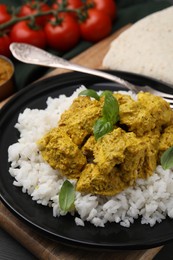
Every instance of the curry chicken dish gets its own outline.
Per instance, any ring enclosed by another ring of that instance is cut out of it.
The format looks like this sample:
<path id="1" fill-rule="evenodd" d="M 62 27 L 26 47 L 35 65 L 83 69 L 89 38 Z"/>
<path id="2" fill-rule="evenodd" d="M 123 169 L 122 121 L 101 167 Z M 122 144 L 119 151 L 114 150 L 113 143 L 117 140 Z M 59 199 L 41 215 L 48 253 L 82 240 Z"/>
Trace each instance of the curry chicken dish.
<path id="1" fill-rule="evenodd" d="M 104 100 L 104 96 L 100 100 L 96 100 L 87 96 L 80 96 L 76 98 L 68 110 L 63 113 L 56 127 L 52 129 L 37 142 L 38 146 L 43 158 L 52 168 L 57 169 L 65 176 L 69 179 L 77 179 L 76 190 L 82 193 L 88 193 L 109 196 L 114 196 L 130 186 L 135 185 L 135 181 L 139 178 L 145 179 L 152 175 L 157 166 L 160 162 L 160 158 L 164 151 L 173 145 L 173 112 L 167 102 L 160 97 L 147 93 L 140 92 L 137 96 L 137 100 L 132 99 L 132 97 L 126 94 L 114 93 L 113 96 L 117 99 L 119 106 L 119 121 L 114 125 L 114 129 L 97 140 L 95 138 L 93 134 L 93 126 L 96 120 L 101 117 Z"/>

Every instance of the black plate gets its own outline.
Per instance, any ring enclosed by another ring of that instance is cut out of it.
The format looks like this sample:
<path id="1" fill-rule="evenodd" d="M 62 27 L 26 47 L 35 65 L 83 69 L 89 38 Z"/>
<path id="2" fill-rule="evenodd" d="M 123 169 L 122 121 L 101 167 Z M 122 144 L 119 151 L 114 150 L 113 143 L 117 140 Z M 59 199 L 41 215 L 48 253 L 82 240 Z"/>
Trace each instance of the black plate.
<path id="1" fill-rule="evenodd" d="M 158 224 L 151 228 L 149 225 L 141 225 L 139 219 L 129 228 L 122 227 L 118 224 L 112 223 L 107 223 L 105 228 L 95 227 L 87 222 L 85 227 L 75 226 L 74 217 L 68 215 L 64 217 L 54 218 L 52 215 L 52 209 L 36 204 L 27 194 L 23 194 L 20 188 L 13 186 L 13 179 L 8 172 L 9 167 L 7 150 L 10 145 L 16 142 L 19 136 L 18 132 L 14 129 L 19 113 L 23 111 L 26 107 L 32 108 L 37 108 L 41 109 L 46 107 L 46 101 L 48 96 L 57 97 L 61 94 L 71 95 L 74 90 L 82 84 L 89 88 L 104 90 L 102 89 L 118 90 L 120 86 L 97 77 L 74 72 L 49 78 L 31 85 L 22 90 L 3 107 L 0 112 L 0 192 L 2 201 L 20 218 L 49 238 L 71 245 L 86 247 L 91 249 L 108 250 L 131 249 L 141 249 L 155 247 L 166 243 L 173 240 L 173 220 L 167 218 L 162 223 Z M 139 85 L 148 85 L 160 90 L 164 89 L 169 93 L 173 93 L 173 89 L 164 84 L 153 79 L 134 74 L 116 71 L 112 73 L 132 82 Z"/>

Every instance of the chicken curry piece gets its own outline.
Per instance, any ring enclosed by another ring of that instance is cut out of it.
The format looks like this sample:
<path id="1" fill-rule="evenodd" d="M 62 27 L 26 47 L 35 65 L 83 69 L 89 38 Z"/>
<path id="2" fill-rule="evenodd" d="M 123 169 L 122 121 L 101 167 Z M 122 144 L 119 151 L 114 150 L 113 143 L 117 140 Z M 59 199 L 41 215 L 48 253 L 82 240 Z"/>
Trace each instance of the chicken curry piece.
<path id="1" fill-rule="evenodd" d="M 135 184 L 138 178 L 147 178 L 152 175 L 157 165 L 160 161 L 160 157 L 165 150 L 173 145 L 173 112 L 167 102 L 160 97 L 147 93 L 140 92 L 137 96 L 137 100 L 133 100 L 130 96 L 118 93 L 114 94 L 119 104 L 119 115 L 120 119 L 111 132 L 103 136 L 96 141 L 93 132 L 93 126 L 96 120 L 101 117 L 104 97 L 98 101 L 84 96 L 80 96 L 76 98 L 70 108 L 62 114 L 61 118 L 56 128 L 52 129 L 38 141 L 38 146 L 44 160 L 50 164 L 52 168 L 60 170 L 62 174 L 68 178 L 77 180 L 76 190 L 83 193 L 100 194 L 98 195 L 112 196 Z"/>

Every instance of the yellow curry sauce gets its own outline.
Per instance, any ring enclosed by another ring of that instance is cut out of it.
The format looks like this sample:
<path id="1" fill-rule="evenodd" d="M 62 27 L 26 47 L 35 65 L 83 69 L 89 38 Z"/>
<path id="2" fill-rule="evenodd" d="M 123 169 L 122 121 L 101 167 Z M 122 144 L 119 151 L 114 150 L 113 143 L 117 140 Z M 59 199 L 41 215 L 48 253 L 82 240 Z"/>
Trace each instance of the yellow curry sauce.
<path id="1" fill-rule="evenodd" d="M 105 135 L 96 141 L 93 135 L 93 126 L 95 122 L 101 115 L 104 97 L 98 101 L 85 96 L 80 96 L 76 98 L 70 108 L 62 114 L 61 118 L 56 128 L 52 129 L 38 141 L 38 146 L 44 159 L 55 169 L 60 170 L 63 175 L 70 179 L 77 179 L 76 190 L 85 193 L 89 193 L 110 196 L 114 195 L 133 185 L 138 178 L 146 178 L 152 175 L 160 159 L 161 154 L 168 148 L 173 145 L 173 112 L 167 102 L 160 97 L 147 93 L 140 92 L 137 96 L 137 101 L 133 100 L 130 96 L 121 94 L 114 94 L 119 104 L 119 112 L 120 120 L 115 126 L 113 131 Z"/>
<path id="2" fill-rule="evenodd" d="M 12 65 L 7 59 L 0 57 L 0 85 L 2 85 L 11 78 L 11 77 L 13 73 L 13 69 L 14 70 Z"/>

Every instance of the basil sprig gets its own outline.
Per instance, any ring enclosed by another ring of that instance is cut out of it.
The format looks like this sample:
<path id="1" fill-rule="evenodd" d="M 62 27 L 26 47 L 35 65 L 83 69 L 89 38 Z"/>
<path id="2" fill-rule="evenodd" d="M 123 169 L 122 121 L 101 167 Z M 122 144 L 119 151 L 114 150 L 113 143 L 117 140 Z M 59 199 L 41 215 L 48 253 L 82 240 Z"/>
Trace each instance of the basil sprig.
<path id="1" fill-rule="evenodd" d="M 161 159 L 161 163 L 162 167 L 164 170 L 169 169 L 173 167 L 173 146 L 169 148 L 162 154 Z"/>
<path id="2" fill-rule="evenodd" d="M 92 97 L 96 99 L 96 100 L 100 100 L 100 97 L 95 90 L 91 89 L 87 89 L 82 91 L 79 93 L 79 96 L 84 96 L 82 95 Z"/>
<path id="3" fill-rule="evenodd" d="M 113 129 L 113 124 L 105 119 L 103 116 L 102 118 L 100 118 L 97 120 L 96 121 L 93 128 L 94 135 L 96 140 L 97 140 L 101 137 L 107 133 L 111 132 Z"/>
<path id="4" fill-rule="evenodd" d="M 104 103 L 102 111 L 102 117 L 97 120 L 96 121 L 93 128 L 94 135 L 96 140 L 97 140 L 104 135 L 112 131 L 114 127 L 114 125 L 118 122 L 119 118 L 119 105 L 117 100 L 113 95 L 111 91 L 105 91 L 99 96 L 96 91 L 91 89 L 88 89 L 83 91 L 78 95 L 86 95 L 94 98 L 98 100 L 100 100 L 101 95 L 102 96 L 106 97 L 104 99 Z"/>
<path id="5" fill-rule="evenodd" d="M 116 124 L 118 122 L 119 118 L 119 105 L 117 99 L 113 96 L 111 91 L 104 91 L 102 94 L 102 96 L 106 96 L 105 97 L 102 113 L 103 117 L 104 118 L 109 122 L 113 124 Z"/>
<path id="6" fill-rule="evenodd" d="M 74 206 L 75 196 L 75 189 L 71 182 L 67 180 L 63 183 L 63 184 L 60 191 L 59 196 L 59 205 L 62 211 L 67 212 L 71 210 Z"/>

